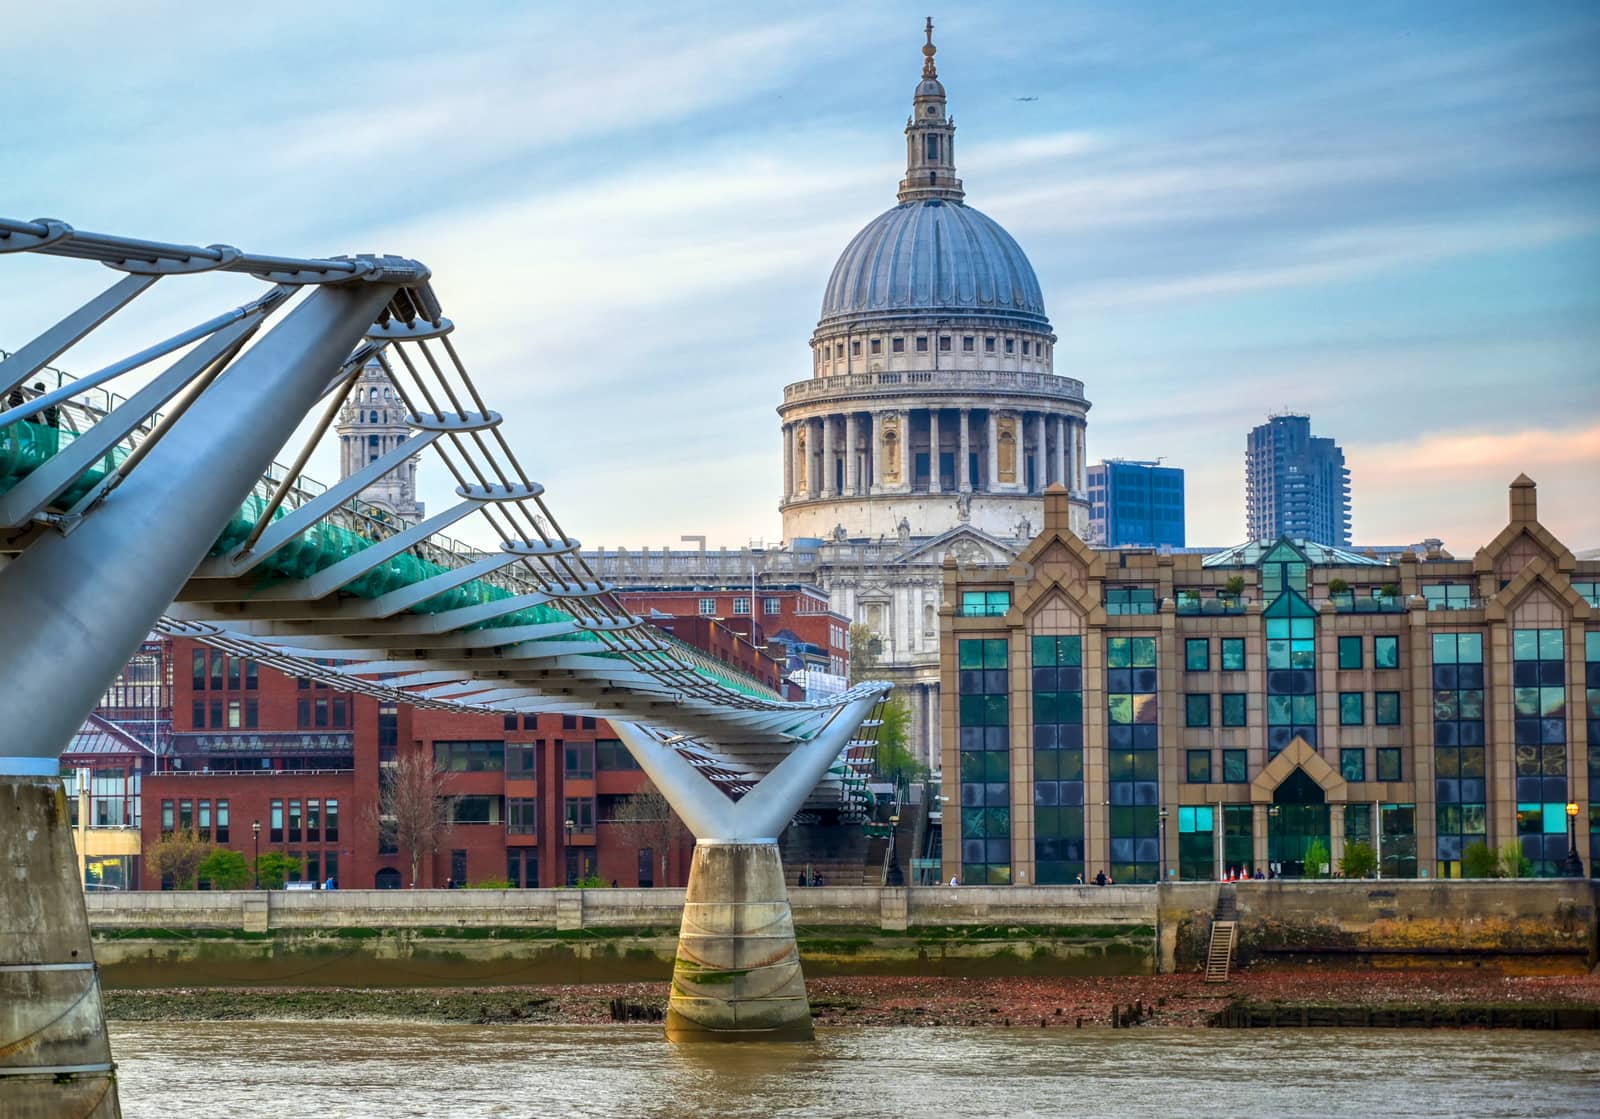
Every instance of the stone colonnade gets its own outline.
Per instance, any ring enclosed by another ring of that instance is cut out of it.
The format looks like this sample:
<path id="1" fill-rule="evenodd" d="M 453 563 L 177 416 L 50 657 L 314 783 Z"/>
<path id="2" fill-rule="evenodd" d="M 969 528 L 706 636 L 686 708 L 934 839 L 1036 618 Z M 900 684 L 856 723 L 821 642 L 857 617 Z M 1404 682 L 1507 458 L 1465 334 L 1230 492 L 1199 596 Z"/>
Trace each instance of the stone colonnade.
<path id="1" fill-rule="evenodd" d="M 785 503 L 885 493 L 1042 493 L 1046 486 L 1061 481 L 1074 494 L 1086 491 L 1085 420 L 1079 415 L 1044 411 L 955 407 L 847 410 L 783 423 Z"/>

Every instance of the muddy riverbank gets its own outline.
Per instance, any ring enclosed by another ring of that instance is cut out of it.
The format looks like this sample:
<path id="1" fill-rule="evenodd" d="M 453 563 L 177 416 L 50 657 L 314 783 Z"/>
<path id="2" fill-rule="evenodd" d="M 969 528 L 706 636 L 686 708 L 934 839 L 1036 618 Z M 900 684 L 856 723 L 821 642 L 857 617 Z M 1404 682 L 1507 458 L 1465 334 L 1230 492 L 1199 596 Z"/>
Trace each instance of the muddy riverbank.
<path id="1" fill-rule="evenodd" d="M 1109 1024 L 1114 1008 L 1139 1007 L 1139 1026 L 1204 1027 L 1229 1006 L 1374 1008 L 1380 1010 L 1476 1007 L 1600 1009 L 1600 976 L 1525 976 L 1482 969 L 1390 972 L 1258 966 L 1237 972 L 1227 985 L 1207 985 L 1199 975 L 1010 978 L 840 977 L 811 979 L 808 985 L 814 1016 L 820 1025 L 939 1027 L 1071 1027 Z M 105 991 L 107 1014 L 112 1021 L 341 1020 L 427 1021 L 484 1024 L 507 1023 L 596 1024 L 614 1021 L 620 1006 L 634 1022 L 666 1008 L 667 983 L 653 981 L 599 984 L 407 989 L 333 988 L 175 988 Z M 1439 1025 L 1450 1024 L 1449 1014 L 1439 1014 Z"/>

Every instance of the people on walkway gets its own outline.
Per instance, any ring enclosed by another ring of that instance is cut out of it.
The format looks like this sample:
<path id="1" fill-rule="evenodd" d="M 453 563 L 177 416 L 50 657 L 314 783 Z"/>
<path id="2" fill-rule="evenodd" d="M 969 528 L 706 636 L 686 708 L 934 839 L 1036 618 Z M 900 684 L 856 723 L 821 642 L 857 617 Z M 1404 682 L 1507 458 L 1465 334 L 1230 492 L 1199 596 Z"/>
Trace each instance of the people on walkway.
<path id="1" fill-rule="evenodd" d="M 955 888 L 959 886 L 959 876 L 953 875 L 949 881 L 949 885 L 951 888 Z"/>
<path id="2" fill-rule="evenodd" d="M 1102 869 L 1095 875 L 1094 884 L 1101 887 L 1107 886 L 1108 878 L 1104 869 Z"/>

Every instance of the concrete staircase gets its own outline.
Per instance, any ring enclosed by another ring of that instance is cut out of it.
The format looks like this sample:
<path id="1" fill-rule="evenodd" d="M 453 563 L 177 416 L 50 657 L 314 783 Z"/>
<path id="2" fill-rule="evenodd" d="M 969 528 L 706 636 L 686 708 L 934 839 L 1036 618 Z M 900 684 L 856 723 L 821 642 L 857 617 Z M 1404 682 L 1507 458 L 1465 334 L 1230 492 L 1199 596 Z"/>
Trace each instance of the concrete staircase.
<path id="1" fill-rule="evenodd" d="M 1238 919 L 1235 888 L 1231 886 L 1223 886 L 1220 893 L 1211 929 L 1206 965 L 1206 983 L 1224 983 L 1228 981 L 1237 938 Z"/>

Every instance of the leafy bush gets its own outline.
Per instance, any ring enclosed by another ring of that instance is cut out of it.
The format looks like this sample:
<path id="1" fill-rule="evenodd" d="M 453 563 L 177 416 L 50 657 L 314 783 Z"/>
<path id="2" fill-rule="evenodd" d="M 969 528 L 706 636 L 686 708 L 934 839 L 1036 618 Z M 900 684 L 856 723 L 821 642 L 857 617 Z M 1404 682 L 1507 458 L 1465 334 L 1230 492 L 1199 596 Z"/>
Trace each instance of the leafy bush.
<path id="1" fill-rule="evenodd" d="M 237 890 L 247 888 L 251 882 L 250 868 L 247 860 L 241 852 L 227 848 L 214 849 L 199 865 L 197 875 L 199 879 L 209 881 L 214 890 Z"/>
<path id="2" fill-rule="evenodd" d="M 575 888 L 584 889 L 607 888 L 611 885 L 609 882 L 598 875 L 590 875 L 577 880 L 575 884 Z"/>
<path id="3" fill-rule="evenodd" d="M 1350 589 L 1348 583 L 1344 578 L 1336 577 L 1329 580 L 1328 585 L 1329 594 L 1334 596 L 1346 594 Z"/>
<path id="4" fill-rule="evenodd" d="M 260 888 L 271 890 L 283 889 L 291 872 L 298 876 L 303 872 L 303 861 L 280 852 L 270 851 L 260 855 L 256 860 L 255 868 Z"/>
<path id="5" fill-rule="evenodd" d="M 1327 845 L 1319 838 L 1312 840 L 1306 849 L 1304 857 L 1304 873 L 1306 877 L 1315 878 L 1324 877 L 1326 872 L 1322 869 L 1332 861 Z"/>
<path id="6" fill-rule="evenodd" d="M 1341 875 L 1346 878 L 1364 878 L 1376 872 L 1378 861 L 1375 849 L 1369 844 L 1360 841 L 1346 842 L 1339 866 Z"/>
<path id="7" fill-rule="evenodd" d="M 1462 852 L 1462 862 L 1463 876 L 1469 878 L 1500 878 L 1500 861 L 1498 855 L 1484 841 L 1476 841 L 1467 845 Z"/>
<path id="8" fill-rule="evenodd" d="M 1499 854 L 1500 877 L 1511 878 L 1531 877 L 1533 870 L 1532 862 L 1523 853 L 1519 842 L 1513 839 L 1501 848 Z"/>
<path id="9" fill-rule="evenodd" d="M 466 884 L 465 889 L 503 890 L 512 888 L 512 884 L 508 879 L 498 878 L 490 878 Z"/>
<path id="10" fill-rule="evenodd" d="M 193 830 L 176 831 L 164 836 L 151 848 L 148 857 L 162 876 L 171 878 L 175 889 L 195 889 L 197 874 L 200 866 L 213 851 L 212 845 L 198 836 Z"/>
<path id="11" fill-rule="evenodd" d="M 1243 575 L 1233 575 L 1228 578 L 1225 585 L 1225 594 L 1232 596 L 1237 596 L 1243 593 L 1245 582 Z"/>

